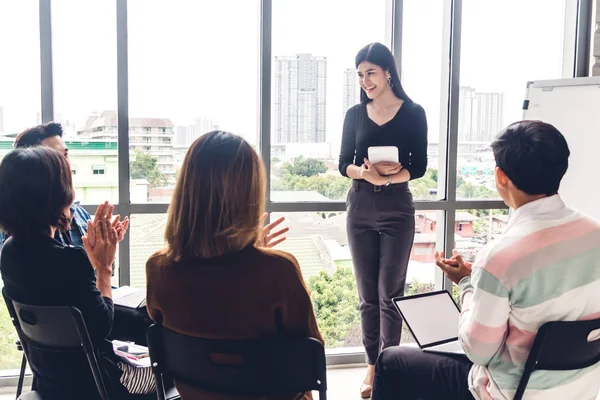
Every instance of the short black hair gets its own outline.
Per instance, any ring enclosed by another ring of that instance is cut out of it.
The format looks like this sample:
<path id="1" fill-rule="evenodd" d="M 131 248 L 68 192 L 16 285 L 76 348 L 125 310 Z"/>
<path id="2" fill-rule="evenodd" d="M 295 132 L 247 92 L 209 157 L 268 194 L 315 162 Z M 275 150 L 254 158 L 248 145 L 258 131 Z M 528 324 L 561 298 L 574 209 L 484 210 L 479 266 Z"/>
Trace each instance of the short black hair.
<path id="1" fill-rule="evenodd" d="M 50 234 L 50 227 L 55 226 L 62 229 L 68 226 L 68 216 L 64 215 L 64 210 L 71 205 L 74 199 L 71 172 L 67 159 L 57 151 L 48 147 L 36 146 L 37 147 L 15 149 L 5 156 L 0 165 L 0 228 L 9 235 L 19 238 Z"/>
<path id="2" fill-rule="evenodd" d="M 21 148 L 32 147 L 40 145 L 43 140 L 55 136 L 63 137 L 63 130 L 60 123 L 51 122 L 27 129 L 17 136 L 14 147 Z"/>
<path id="3" fill-rule="evenodd" d="M 571 153 L 565 138 L 553 125 L 539 121 L 520 121 L 510 125 L 502 131 L 491 145 L 497 166 L 504 172 L 517 188 L 529 195 L 545 195 L 549 196 L 558 193 L 560 183 L 568 168 L 568 159 Z"/>

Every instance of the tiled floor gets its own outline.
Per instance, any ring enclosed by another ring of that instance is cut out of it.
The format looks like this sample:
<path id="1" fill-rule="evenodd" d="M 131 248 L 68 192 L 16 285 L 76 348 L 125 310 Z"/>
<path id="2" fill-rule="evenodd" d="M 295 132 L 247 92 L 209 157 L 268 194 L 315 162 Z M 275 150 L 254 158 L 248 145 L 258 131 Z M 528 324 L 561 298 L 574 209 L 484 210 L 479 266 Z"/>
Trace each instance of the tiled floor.
<path id="1" fill-rule="evenodd" d="M 328 370 L 327 379 L 328 377 L 328 400 L 360 400 L 359 388 L 365 373 L 365 367 L 358 367 L 350 368 L 347 367 L 343 368 L 332 368 Z M 0 389 L 0 400 L 14 400 L 15 396 L 9 389 Z M 315 400 L 319 398 L 315 395 Z"/>

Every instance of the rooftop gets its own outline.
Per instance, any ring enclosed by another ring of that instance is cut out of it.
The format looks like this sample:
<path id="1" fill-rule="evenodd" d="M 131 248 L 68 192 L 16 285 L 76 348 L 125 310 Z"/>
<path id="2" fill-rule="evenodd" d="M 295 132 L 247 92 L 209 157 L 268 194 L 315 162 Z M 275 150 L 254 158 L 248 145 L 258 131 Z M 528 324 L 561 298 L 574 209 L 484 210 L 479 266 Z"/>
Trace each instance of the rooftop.
<path id="1" fill-rule="evenodd" d="M 102 114 L 89 116 L 84 127 L 80 132 L 89 132 L 98 127 L 118 127 L 117 111 L 106 110 L 101 113 Z M 174 126 L 169 118 L 145 118 L 129 117 L 129 128 L 138 127 L 165 128 L 173 128 Z"/>
<path id="2" fill-rule="evenodd" d="M 471 213 L 463 211 L 456 211 L 455 220 L 457 222 L 471 222 L 479 220 L 479 218 Z M 434 212 L 417 212 L 415 216 L 422 216 L 428 219 L 433 222 L 437 222 L 438 211 Z"/>

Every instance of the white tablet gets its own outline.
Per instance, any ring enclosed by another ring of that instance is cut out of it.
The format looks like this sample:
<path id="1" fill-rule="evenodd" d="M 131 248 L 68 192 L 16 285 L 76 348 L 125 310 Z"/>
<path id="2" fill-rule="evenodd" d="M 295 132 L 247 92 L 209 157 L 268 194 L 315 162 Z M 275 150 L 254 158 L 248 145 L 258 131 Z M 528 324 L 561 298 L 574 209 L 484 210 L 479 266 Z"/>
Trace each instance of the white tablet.
<path id="1" fill-rule="evenodd" d="M 372 165 L 379 162 L 399 162 L 399 154 L 397 146 L 373 146 L 368 148 L 368 159 Z"/>

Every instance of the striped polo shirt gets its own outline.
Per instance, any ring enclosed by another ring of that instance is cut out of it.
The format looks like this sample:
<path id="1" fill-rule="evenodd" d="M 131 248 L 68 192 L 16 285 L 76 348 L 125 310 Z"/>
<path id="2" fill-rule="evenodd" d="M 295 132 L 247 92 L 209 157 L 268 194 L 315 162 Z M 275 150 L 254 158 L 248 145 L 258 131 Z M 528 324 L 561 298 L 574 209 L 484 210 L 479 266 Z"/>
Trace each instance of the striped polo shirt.
<path id="1" fill-rule="evenodd" d="M 464 278 L 460 283 L 463 310 L 461 314 L 459 337 L 467 355 L 474 364 L 469 375 L 470 389 L 476 399 L 512 399 L 517 388 L 528 356 L 538 330 L 545 322 L 587 320 L 600 318 L 600 223 L 582 213 L 567 207 L 557 194 L 524 205 L 513 213 L 502 237 L 490 243 L 478 254 L 473 266 L 471 277 Z M 565 399 L 594 400 L 600 388 L 600 366 L 596 365 L 582 370 L 570 371 L 536 371 L 532 374 L 524 398 L 529 400 L 542 399 Z"/>

